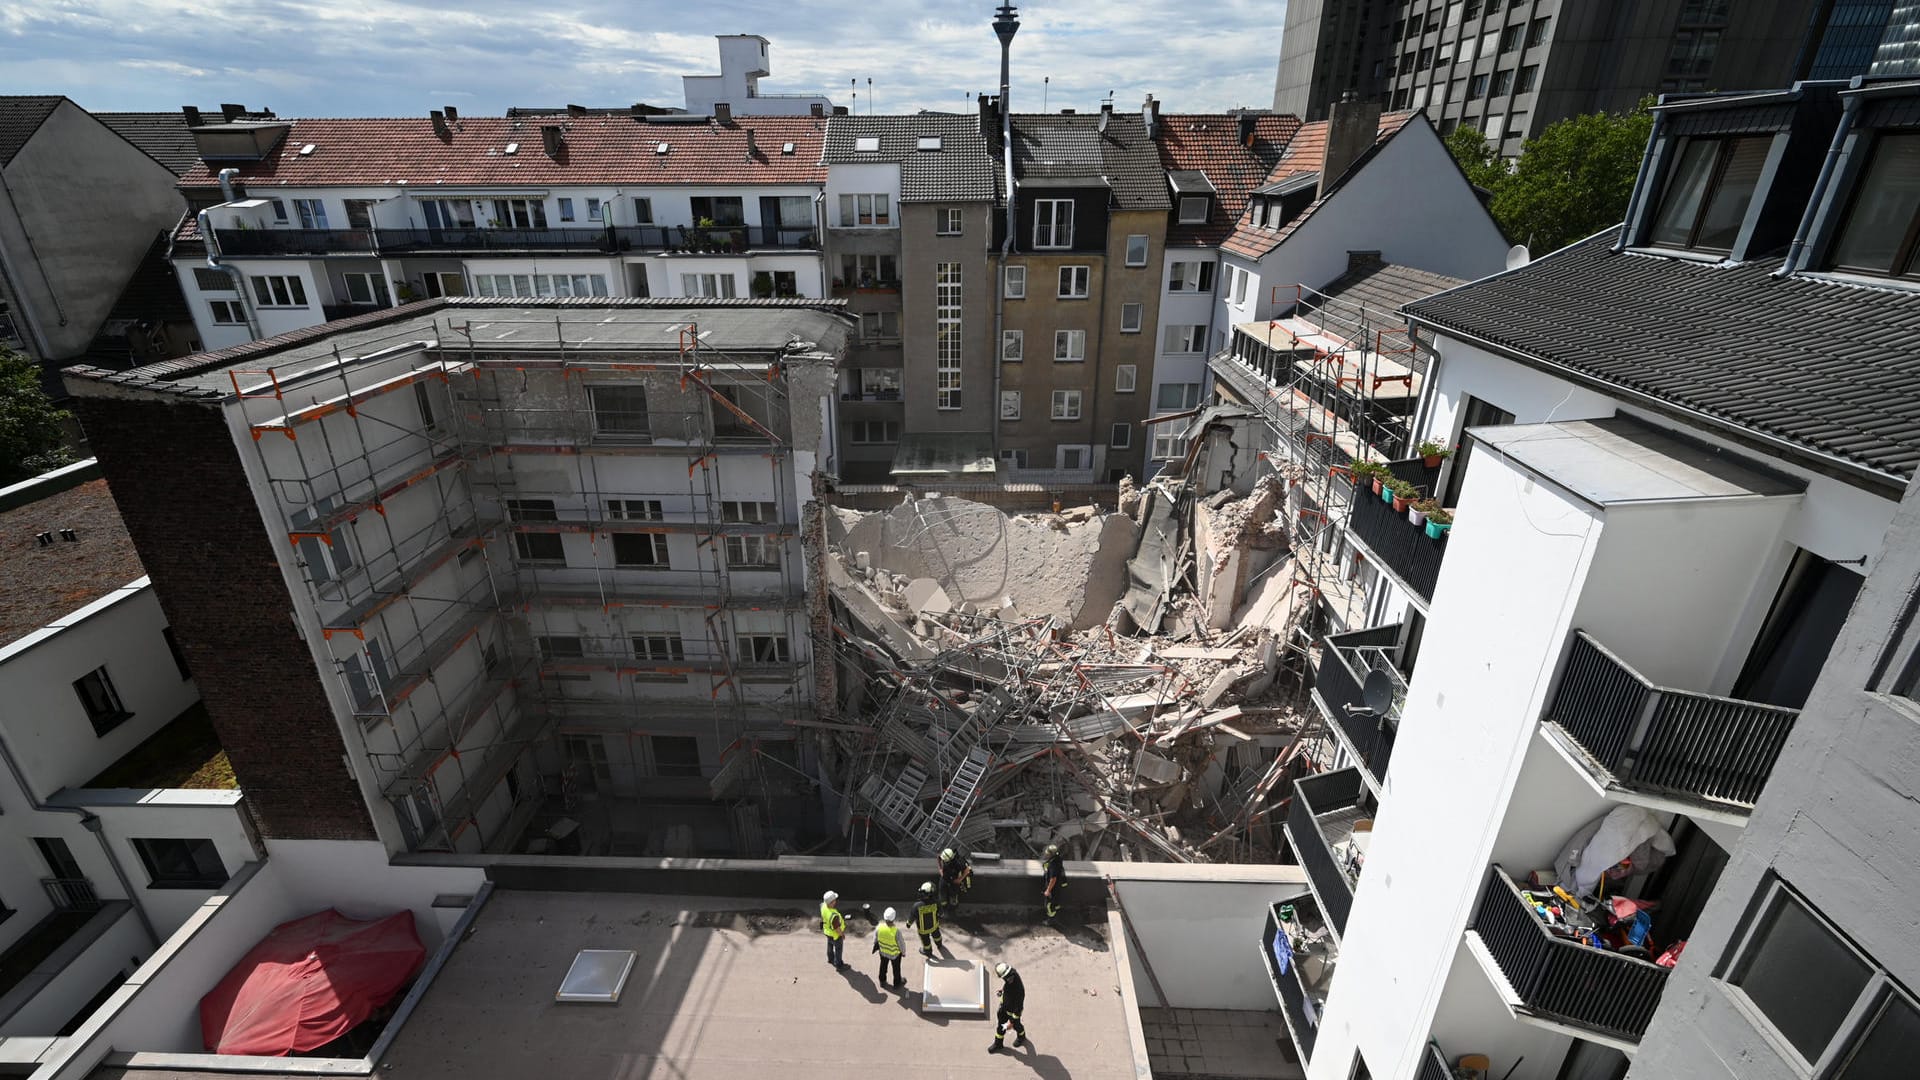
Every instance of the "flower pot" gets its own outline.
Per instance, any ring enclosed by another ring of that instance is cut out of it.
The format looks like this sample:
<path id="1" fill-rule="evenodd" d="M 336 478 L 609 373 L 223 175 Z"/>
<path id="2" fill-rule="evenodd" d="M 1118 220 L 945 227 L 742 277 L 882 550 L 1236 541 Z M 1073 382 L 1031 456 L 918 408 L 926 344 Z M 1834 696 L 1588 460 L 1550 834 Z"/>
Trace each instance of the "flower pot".
<path id="1" fill-rule="evenodd" d="M 1382 477 L 1377 475 L 1372 478 L 1372 492 L 1377 495 L 1382 493 L 1384 482 Z"/>
<path id="2" fill-rule="evenodd" d="M 1383 502 L 1390 504 L 1394 498 L 1392 491 L 1383 487 L 1375 489 L 1381 497 Z"/>
<path id="3" fill-rule="evenodd" d="M 1429 469 L 1438 468 L 1443 460 L 1443 455 L 1436 454 L 1424 456 L 1422 460 L 1425 467 Z"/>
<path id="4" fill-rule="evenodd" d="M 1410 523 L 1415 526 L 1423 526 L 1426 522 L 1426 516 L 1424 512 L 1414 507 L 1409 507 L 1407 512 Z"/>
<path id="5" fill-rule="evenodd" d="M 1407 513 L 1411 500 L 1403 496 L 1395 495 L 1391 500 L 1393 508 L 1396 513 Z"/>
<path id="6" fill-rule="evenodd" d="M 1424 527 L 1426 534 L 1429 538 L 1436 540 L 1442 539 L 1446 531 L 1451 528 L 1451 524 L 1442 524 L 1428 519 Z"/>

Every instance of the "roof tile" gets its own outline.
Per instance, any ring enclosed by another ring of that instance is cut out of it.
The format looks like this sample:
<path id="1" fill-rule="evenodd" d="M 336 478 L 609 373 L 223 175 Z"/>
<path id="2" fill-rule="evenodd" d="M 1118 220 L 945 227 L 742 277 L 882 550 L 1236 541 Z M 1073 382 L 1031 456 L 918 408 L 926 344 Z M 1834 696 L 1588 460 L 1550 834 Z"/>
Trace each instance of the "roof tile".
<path id="1" fill-rule="evenodd" d="M 60 96 L 0 96 L 0 167 L 7 165 L 21 151 L 64 98 Z"/>
<path id="2" fill-rule="evenodd" d="M 1204 173 L 1218 193 L 1208 220 L 1205 224 L 1174 224 L 1168 229 L 1167 243 L 1171 246 L 1214 246 L 1227 239 L 1244 210 L 1249 192 L 1264 181 L 1302 126 L 1297 116 L 1266 113 L 1256 115 L 1251 143 L 1242 144 L 1236 114 L 1169 114 L 1162 117 L 1154 137 L 1162 164 L 1167 171 L 1198 171 Z"/>
<path id="3" fill-rule="evenodd" d="M 1327 121 L 1317 121 L 1302 125 L 1260 187 L 1276 184 L 1319 172 L 1324 165 L 1327 141 Z M 1250 215 L 1243 212 L 1232 233 L 1221 245 L 1223 251 L 1251 259 L 1260 259 L 1273 250 L 1301 223 L 1311 215 L 1330 191 L 1323 193 L 1290 223 L 1278 229 L 1252 225 Z M 1401 129 L 1414 113 L 1402 111 L 1381 114 L 1375 145 L 1380 145 Z"/>

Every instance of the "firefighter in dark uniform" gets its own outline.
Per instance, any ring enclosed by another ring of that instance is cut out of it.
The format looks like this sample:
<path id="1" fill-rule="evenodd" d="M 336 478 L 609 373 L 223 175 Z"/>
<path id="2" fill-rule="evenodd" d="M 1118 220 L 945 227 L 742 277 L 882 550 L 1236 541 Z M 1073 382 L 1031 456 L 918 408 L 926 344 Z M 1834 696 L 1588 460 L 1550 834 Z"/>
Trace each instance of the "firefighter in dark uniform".
<path id="1" fill-rule="evenodd" d="M 996 1018 L 996 1036 L 989 1048 L 989 1054 L 1003 1051 L 1003 1041 L 1006 1030 L 1010 1027 L 1016 1032 L 1014 1047 L 1019 1047 L 1028 1043 L 1021 1015 L 1024 1010 L 1024 985 L 1020 974 L 1009 964 L 1003 962 L 996 965 L 995 974 L 1001 979 L 1002 985 L 998 995 L 998 1008 Z"/>
<path id="2" fill-rule="evenodd" d="M 932 959 L 934 948 L 941 945 L 941 937 L 939 917 L 939 905 L 934 883 L 930 881 L 921 885 L 916 909 L 916 929 L 923 957 Z"/>
<path id="3" fill-rule="evenodd" d="M 963 895 L 971 888 L 972 870 L 969 859 L 949 847 L 939 854 L 939 872 L 940 902 L 949 914 L 956 912 Z"/>
<path id="4" fill-rule="evenodd" d="M 1059 914 L 1064 902 L 1064 887 L 1066 882 L 1063 863 L 1058 844 L 1050 844 L 1046 847 L 1043 876 L 1043 897 L 1047 919 L 1051 920 Z"/>

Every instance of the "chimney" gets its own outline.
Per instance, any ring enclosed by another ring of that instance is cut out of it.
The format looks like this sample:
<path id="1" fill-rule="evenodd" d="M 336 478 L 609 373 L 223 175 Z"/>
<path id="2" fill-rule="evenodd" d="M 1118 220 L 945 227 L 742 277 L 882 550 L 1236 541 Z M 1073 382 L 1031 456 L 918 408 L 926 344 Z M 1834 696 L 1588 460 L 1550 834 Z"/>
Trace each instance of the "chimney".
<path id="1" fill-rule="evenodd" d="M 241 104 L 224 103 L 220 105 L 223 121 L 229 123 L 235 121 L 246 113 L 246 107 Z"/>
<path id="2" fill-rule="evenodd" d="M 1356 250 L 1348 252 L 1349 258 L 1348 273 L 1354 272 L 1367 267 L 1376 267 L 1384 265 L 1383 253 L 1379 250 Z"/>
<path id="3" fill-rule="evenodd" d="M 444 113 L 440 110 L 434 110 L 429 113 L 436 138 L 444 143 L 451 142 L 452 133 L 447 123 Z"/>
<path id="4" fill-rule="evenodd" d="M 1159 113 L 1159 104 L 1150 93 L 1145 99 L 1142 111 L 1143 122 L 1146 130 L 1146 137 L 1150 140 L 1154 138 L 1158 129 Z"/>
<path id="5" fill-rule="evenodd" d="M 825 106 L 822 102 L 815 102 L 810 104 L 810 115 L 814 118 L 821 118 L 826 115 Z"/>
<path id="6" fill-rule="evenodd" d="M 1377 136 L 1381 107 L 1377 101 L 1361 101 L 1355 91 L 1348 89 L 1341 100 L 1330 106 L 1325 154 L 1316 197 L 1324 197 L 1358 158 L 1372 146 Z"/>
<path id="7" fill-rule="evenodd" d="M 715 102 L 713 106 L 713 118 L 722 125 L 730 125 L 732 120 L 730 102 Z"/>
<path id="8" fill-rule="evenodd" d="M 443 110 L 445 118 L 449 124 L 457 123 L 459 119 L 457 108 L 451 105 L 446 105 Z"/>
<path id="9" fill-rule="evenodd" d="M 189 105 L 181 107 L 186 125 L 190 128 L 200 126 L 203 122 L 200 110 L 196 106 Z"/>
<path id="10" fill-rule="evenodd" d="M 1243 147 L 1251 147 L 1253 142 L 1257 118 L 1255 114 L 1244 111 L 1236 114 L 1238 141 Z"/>
<path id="11" fill-rule="evenodd" d="M 758 151 L 756 137 L 753 129 L 745 128 L 746 140 L 746 152 L 747 160 L 751 162 L 758 159 Z"/>
<path id="12" fill-rule="evenodd" d="M 833 106 L 832 116 L 849 116 L 849 106 Z"/>
<path id="13" fill-rule="evenodd" d="M 544 150 L 549 158 L 557 160 L 561 157 L 564 151 L 563 130 L 559 125 L 541 125 L 541 132 Z"/>
<path id="14" fill-rule="evenodd" d="M 567 113 L 572 116 L 582 116 L 586 115 L 588 111 L 585 106 L 569 103 L 566 107 Z"/>
<path id="15" fill-rule="evenodd" d="M 978 94 L 978 107 L 981 136 L 990 144 L 996 143 L 999 133 L 999 122 L 995 100 L 990 94 Z"/>

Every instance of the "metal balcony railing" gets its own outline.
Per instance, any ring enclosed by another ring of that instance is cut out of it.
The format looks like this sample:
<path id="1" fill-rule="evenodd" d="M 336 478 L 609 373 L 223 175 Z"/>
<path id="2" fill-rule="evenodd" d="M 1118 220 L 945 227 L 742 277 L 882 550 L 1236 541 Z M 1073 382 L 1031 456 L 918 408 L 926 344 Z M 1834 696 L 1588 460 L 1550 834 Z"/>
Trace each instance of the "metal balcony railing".
<path id="1" fill-rule="evenodd" d="M 1319 662 L 1315 670 L 1315 689 L 1332 720 L 1377 786 L 1384 782 L 1397 730 L 1399 706 L 1405 695 L 1405 679 L 1394 665 L 1391 653 L 1400 635 L 1400 624 L 1324 637 Z M 1365 710 L 1363 687 L 1367 672 L 1377 669 L 1386 670 L 1396 684 L 1395 704 L 1385 717 L 1376 716 Z"/>
<path id="2" fill-rule="evenodd" d="M 771 226 L 667 226 L 648 225 L 619 227 L 611 229 L 613 250 L 621 253 L 648 251 L 698 253 L 722 253 L 761 249 L 814 249 L 819 247 L 818 237 L 814 229 Z"/>
<path id="3" fill-rule="evenodd" d="M 559 228 L 537 229 L 498 228 L 396 228 L 379 230 L 375 233 L 380 254 L 404 254 L 434 252 L 563 251 L 606 253 L 613 251 L 608 231 L 602 228 Z"/>
<path id="4" fill-rule="evenodd" d="M 1405 511 L 1397 512 L 1368 486 L 1359 486 L 1355 492 L 1350 531 L 1387 568 L 1426 602 L 1430 602 L 1445 553 L 1448 533 L 1438 540 L 1429 538 L 1423 528 L 1412 524 Z M 1393 475 L 1419 485 L 1424 496 L 1432 496 L 1440 470 L 1426 468 L 1420 459 L 1388 463 Z"/>
<path id="5" fill-rule="evenodd" d="M 1297 780 L 1285 826 L 1296 859 L 1306 871 L 1326 919 L 1337 934 L 1344 934 L 1355 886 L 1342 857 L 1334 851 L 1334 843 L 1328 836 L 1327 824 L 1349 831 L 1355 820 L 1370 818 L 1376 810 L 1374 801 L 1358 770 L 1350 768 Z"/>
<path id="6" fill-rule="evenodd" d="M 374 233 L 368 229 L 216 229 L 218 248 L 223 255 L 237 257 L 287 256 L 292 257 L 337 254 L 371 255 L 375 250 Z"/>
<path id="7" fill-rule="evenodd" d="M 1274 943 L 1283 933 L 1279 912 L 1283 904 L 1269 905 L 1262 937 L 1262 957 L 1303 1066 L 1310 1061 L 1317 1035 L 1319 1012 L 1308 993 L 1302 980 L 1296 954 L 1289 963 L 1285 972 L 1280 971 Z M 1297 911 L 1302 903 L 1311 908 L 1310 898 L 1295 902 Z"/>
<path id="8" fill-rule="evenodd" d="M 1543 718 L 1561 728 L 1618 787 L 1752 807 L 1774 767 L 1798 716 L 1798 710 L 1656 686 L 1584 632 L 1576 631 L 1562 676 Z"/>
<path id="9" fill-rule="evenodd" d="M 41 883 L 54 907 L 64 911 L 89 911 L 99 909 L 101 902 L 90 880 L 83 878 L 43 878 Z"/>
<path id="10" fill-rule="evenodd" d="M 1449 1066 L 1435 1043 L 1429 1041 L 1421 1057 L 1421 1067 L 1416 1080 L 1454 1080 L 1454 1072 Z"/>
<path id="11" fill-rule="evenodd" d="M 1644 960 L 1594 948 L 1553 934 L 1500 866 L 1492 865 L 1472 926 L 1525 1008 L 1539 1016 L 1637 1042 L 1657 1008 L 1669 970 Z"/>

